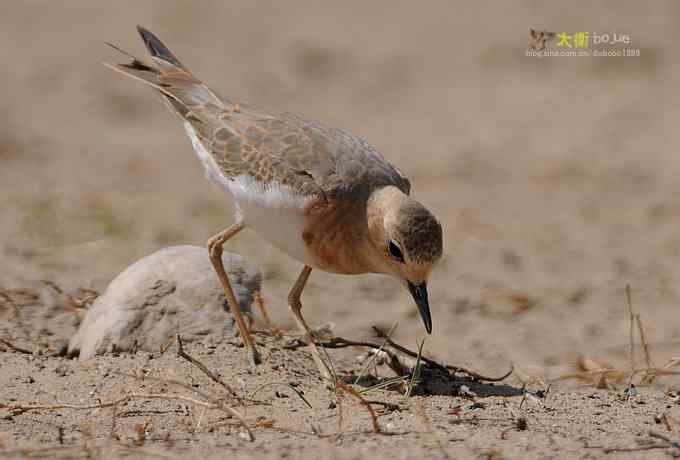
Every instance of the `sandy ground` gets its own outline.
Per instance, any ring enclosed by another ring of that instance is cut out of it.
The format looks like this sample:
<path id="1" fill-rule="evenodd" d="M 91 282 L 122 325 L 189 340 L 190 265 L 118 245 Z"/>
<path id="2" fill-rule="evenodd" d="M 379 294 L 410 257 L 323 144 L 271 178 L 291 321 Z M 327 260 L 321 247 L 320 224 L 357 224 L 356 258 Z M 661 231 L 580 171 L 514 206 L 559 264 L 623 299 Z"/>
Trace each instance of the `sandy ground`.
<path id="1" fill-rule="evenodd" d="M 679 176 L 680 114 L 677 2 L 515 2 L 511 4 L 431 2 L 343 2 L 334 6 L 308 2 L 116 2 L 23 2 L 6 7 L 0 17 L 0 80 L 4 85 L 0 134 L 0 290 L 0 337 L 37 353 L 0 352 L 1 404 L 95 404 L 121 396 L 124 391 L 190 394 L 189 390 L 122 376 L 118 372 L 191 382 L 208 391 L 220 390 L 173 354 L 106 357 L 82 364 L 53 356 L 78 326 L 78 312 L 44 280 L 78 296 L 88 289 L 99 291 L 128 264 L 166 245 L 200 244 L 230 223 L 220 191 L 206 181 L 177 124 L 149 90 L 108 72 L 99 62 L 119 59 L 103 42 L 110 41 L 139 54 L 143 50 L 133 27 L 139 23 L 156 32 L 196 74 L 225 95 L 322 120 L 365 137 L 412 178 L 413 194 L 440 216 L 444 229 L 445 257 L 429 283 L 435 330 L 424 346 L 427 356 L 496 376 L 514 364 L 513 376 L 474 397 L 459 396 L 460 381 L 438 395 L 420 394 L 407 400 L 397 391 L 371 391 L 371 399 L 399 404 L 402 410 L 380 415 L 380 425 L 392 436 L 371 434 L 369 419 L 356 402 L 345 395 L 342 425 L 334 395 L 316 380 L 305 351 L 289 351 L 267 341 L 268 353 L 287 366 L 265 365 L 251 372 L 236 345 L 196 346 L 190 351 L 214 368 L 243 395 L 268 381 L 291 381 L 303 389 L 314 409 L 307 408 L 289 389 L 266 389 L 257 397 L 267 404 L 236 406 L 253 428 L 256 442 L 245 441 L 233 419 L 220 422 L 222 414 L 179 401 L 135 401 L 117 409 L 117 440 L 111 437 L 112 409 L 35 411 L 16 415 L 0 408 L 0 455 L 99 455 L 103 457 L 200 454 L 241 458 L 363 458 L 432 456 L 509 458 L 669 456 L 669 448 L 607 454 L 606 447 L 635 447 L 648 440 L 650 427 L 680 438 L 679 376 L 667 376 L 640 387 L 640 397 L 622 398 L 627 380 L 608 379 L 609 390 L 596 388 L 590 380 L 559 380 L 585 359 L 629 370 L 629 319 L 624 286 L 628 284 L 656 367 L 680 355 L 680 233 Z M 340 337 L 372 338 L 371 325 L 387 327 L 399 319 L 396 340 L 412 348 L 425 334 L 410 297 L 395 283 L 380 276 L 342 277 L 314 272 L 303 297 L 305 316 L 316 325 L 332 320 Z M 526 58 L 529 27 L 572 33 L 586 31 L 629 33 L 638 58 Z M 285 306 L 286 294 L 301 267 L 249 233 L 227 246 L 263 266 L 266 296 L 275 320 L 288 330 L 295 326 Z M 342 373 L 356 371 L 355 350 L 334 354 Z M 547 399 L 521 404 L 524 384 L 534 393 L 553 383 Z M 148 436 L 141 442 L 134 426 L 147 423 Z M 635 367 L 647 366 L 641 351 L 636 348 Z M 527 430 L 516 427 L 520 416 L 526 418 Z M 671 425 L 654 422 L 665 413 Z"/>

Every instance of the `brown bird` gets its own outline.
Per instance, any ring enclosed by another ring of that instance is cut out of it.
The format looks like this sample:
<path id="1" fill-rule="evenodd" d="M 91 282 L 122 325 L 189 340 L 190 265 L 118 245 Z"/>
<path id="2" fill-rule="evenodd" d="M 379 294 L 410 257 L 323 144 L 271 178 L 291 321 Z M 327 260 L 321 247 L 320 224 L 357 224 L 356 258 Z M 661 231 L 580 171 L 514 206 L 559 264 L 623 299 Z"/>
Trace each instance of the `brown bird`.
<path id="1" fill-rule="evenodd" d="M 211 261 L 222 284 L 252 364 L 259 364 L 260 358 L 241 314 L 220 257 L 224 243 L 243 229 L 250 228 L 284 252 L 303 263 L 304 267 L 288 297 L 290 308 L 310 348 L 322 377 L 330 379 L 329 367 L 315 345 L 313 333 L 301 314 L 300 296 L 313 268 L 340 274 L 382 273 L 395 278 L 410 291 L 422 317 L 427 332 L 431 334 L 432 324 L 426 284 L 431 271 L 442 255 L 442 228 L 435 216 L 422 204 L 410 197 L 410 181 L 365 141 L 343 130 L 306 120 L 293 114 L 266 111 L 219 96 L 191 73 L 155 35 L 141 27 L 137 28 L 151 56 L 149 63 L 124 53 L 133 60 L 127 64 L 107 64 L 110 68 L 146 83 L 159 92 L 171 110 L 180 118 L 209 179 L 217 183 L 231 198 L 236 222 L 207 241 Z"/>

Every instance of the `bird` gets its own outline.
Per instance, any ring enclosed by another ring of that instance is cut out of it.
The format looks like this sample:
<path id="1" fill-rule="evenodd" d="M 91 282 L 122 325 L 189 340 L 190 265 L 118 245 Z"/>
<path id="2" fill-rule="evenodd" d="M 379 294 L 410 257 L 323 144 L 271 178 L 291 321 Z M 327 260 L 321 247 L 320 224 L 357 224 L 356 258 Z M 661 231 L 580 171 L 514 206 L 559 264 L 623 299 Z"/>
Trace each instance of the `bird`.
<path id="1" fill-rule="evenodd" d="M 248 103 L 220 96 L 190 72 L 156 36 L 144 27 L 138 26 L 138 31 L 151 57 L 145 61 L 109 44 L 131 60 L 126 63 L 105 65 L 154 89 L 181 122 L 208 179 L 216 183 L 231 199 L 234 223 L 207 240 L 207 250 L 236 322 L 251 366 L 261 363 L 261 358 L 242 315 L 221 259 L 224 244 L 246 227 L 304 265 L 288 296 L 288 304 L 323 379 L 332 380 L 331 368 L 318 349 L 313 331 L 302 315 L 301 295 L 313 269 L 347 276 L 378 272 L 396 279 L 412 295 L 428 334 L 432 334 L 432 321 L 426 281 L 443 254 L 442 224 L 425 205 L 410 196 L 411 184 L 405 175 L 365 140 L 344 130 L 306 119 L 292 113 L 264 110 Z"/>

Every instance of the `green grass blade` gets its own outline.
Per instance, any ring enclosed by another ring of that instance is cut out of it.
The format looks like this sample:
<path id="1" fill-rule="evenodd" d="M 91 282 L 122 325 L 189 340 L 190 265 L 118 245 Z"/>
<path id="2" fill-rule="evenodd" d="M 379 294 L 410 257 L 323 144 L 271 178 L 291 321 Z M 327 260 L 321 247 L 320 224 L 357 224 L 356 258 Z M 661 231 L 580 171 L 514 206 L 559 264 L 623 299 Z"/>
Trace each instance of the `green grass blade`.
<path id="1" fill-rule="evenodd" d="M 391 337 L 395 331 L 398 325 L 398 321 L 393 324 L 393 325 L 389 330 L 387 334 L 385 339 L 379 348 L 367 362 L 362 369 L 360 373 L 354 381 L 354 385 L 357 385 L 361 378 L 363 377 L 370 367 L 370 366 L 377 358 L 380 353 L 388 342 Z"/>
<path id="2" fill-rule="evenodd" d="M 408 387 L 406 395 L 406 399 L 410 397 L 413 389 L 419 380 L 422 362 L 421 358 L 422 356 L 422 350 L 425 342 L 424 338 L 419 345 L 416 361 Z"/>
<path id="3" fill-rule="evenodd" d="M 364 388 L 358 392 L 362 395 L 369 392 L 387 387 L 393 384 L 399 382 L 404 381 L 409 378 L 406 374 L 405 376 L 396 377 L 389 379 L 377 384 L 370 387 Z"/>

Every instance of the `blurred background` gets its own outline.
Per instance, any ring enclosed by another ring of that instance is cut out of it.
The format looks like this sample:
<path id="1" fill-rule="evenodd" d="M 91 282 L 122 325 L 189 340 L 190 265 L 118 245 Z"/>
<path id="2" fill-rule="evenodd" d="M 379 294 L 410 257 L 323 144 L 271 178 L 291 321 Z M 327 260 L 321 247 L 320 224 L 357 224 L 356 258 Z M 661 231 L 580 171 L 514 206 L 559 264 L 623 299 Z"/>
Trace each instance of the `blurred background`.
<path id="1" fill-rule="evenodd" d="M 628 283 L 657 361 L 680 354 L 680 155 L 680 99 L 678 95 L 680 4 L 673 1 L 527 2 L 272 2 L 246 1 L 46 2 L 28 1 L 5 6 L 0 21 L 0 80 L 2 84 L 0 138 L 0 286 L 8 288 L 36 285 L 47 279 L 66 289 L 84 287 L 100 290 L 128 264 L 164 246 L 189 243 L 198 245 L 230 223 L 223 193 L 205 179 L 182 129 L 151 91 L 106 69 L 100 62 L 122 60 L 105 42 L 112 42 L 136 55 L 146 54 L 134 28 L 139 23 L 154 31 L 199 78 L 224 95 L 336 125 L 367 139 L 411 178 L 414 196 L 428 205 L 443 222 L 446 255 L 429 283 L 435 330 L 425 346 L 430 355 L 484 371 L 504 369 L 510 361 L 527 371 L 568 366 L 579 356 L 625 364 L 629 322 L 623 287 Z M 303 299 L 307 319 L 314 325 L 333 320 L 339 335 L 369 335 L 371 325 L 399 319 L 398 338 L 411 346 L 425 333 L 410 296 L 394 282 L 379 276 L 345 277 L 314 272 Z M 562 32 L 626 33 L 640 57 L 526 57 L 530 28 Z M 301 266 L 248 232 L 226 245 L 264 267 L 266 294 L 273 316 L 285 327 L 294 327 L 284 300 Z"/>

